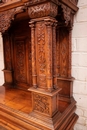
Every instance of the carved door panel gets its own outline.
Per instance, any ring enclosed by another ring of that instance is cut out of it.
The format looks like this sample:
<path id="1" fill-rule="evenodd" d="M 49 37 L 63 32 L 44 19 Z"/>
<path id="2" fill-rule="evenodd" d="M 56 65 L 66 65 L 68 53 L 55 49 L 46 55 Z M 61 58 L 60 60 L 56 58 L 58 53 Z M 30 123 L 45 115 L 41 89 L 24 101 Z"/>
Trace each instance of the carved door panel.
<path id="1" fill-rule="evenodd" d="M 14 53 L 13 51 L 14 55 L 13 53 L 14 60 L 13 58 L 14 62 L 14 81 L 16 85 L 22 88 L 29 88 L 29 87 L 31 84 L 31 58 L 29 48 L 30 48 L 29 45 L 29 39 L 25 37 L 18 37 L 20 38 L 15 38 L 14 41 Z"/>

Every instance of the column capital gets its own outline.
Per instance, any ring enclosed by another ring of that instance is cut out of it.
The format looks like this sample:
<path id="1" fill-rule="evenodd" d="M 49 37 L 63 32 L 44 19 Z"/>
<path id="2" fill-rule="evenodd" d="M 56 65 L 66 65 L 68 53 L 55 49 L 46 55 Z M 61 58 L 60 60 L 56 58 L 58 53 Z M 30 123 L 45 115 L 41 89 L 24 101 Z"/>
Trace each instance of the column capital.
<path id="1" fill-rule="evenodd" d="M 30 18 L 33 19 L 45 17 L 49 16 L 54 17 L 56 17 L 58 12 L 58 6 L 55 2 L 51 1 L 53 0 L 49 1 L 46 0 L 43 4 L 40 0 L 39 4 L 36 4 L 32 5 L 34 4 L 30 5 L 29 3 L 28 8 L 28 13 Z"/>
<path id="2" fill-rule="evenodd" d="M 47 26 L 57 26 L 58 21 L 56 19 L 50 18 L 45 18 L 47 19 L 44 19 L 46 27 Z"/>

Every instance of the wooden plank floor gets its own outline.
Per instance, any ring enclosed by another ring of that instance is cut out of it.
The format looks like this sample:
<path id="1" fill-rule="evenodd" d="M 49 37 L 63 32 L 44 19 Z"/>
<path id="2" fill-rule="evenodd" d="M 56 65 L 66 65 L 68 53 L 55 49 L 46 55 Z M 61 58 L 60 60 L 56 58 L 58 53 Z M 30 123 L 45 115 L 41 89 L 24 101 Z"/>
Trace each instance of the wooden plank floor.
<path id="1" fill-rule="evenodd" d="M 32 104 L 31 93 L 29 91 L 25 91 L 20 89 L 14 88 L 5 88 L 4 86 L 0 86 L 0 103 L 1 103 L 11 108 L 21 111 L 26 113 L 30 113 L 32 110 Z"/>

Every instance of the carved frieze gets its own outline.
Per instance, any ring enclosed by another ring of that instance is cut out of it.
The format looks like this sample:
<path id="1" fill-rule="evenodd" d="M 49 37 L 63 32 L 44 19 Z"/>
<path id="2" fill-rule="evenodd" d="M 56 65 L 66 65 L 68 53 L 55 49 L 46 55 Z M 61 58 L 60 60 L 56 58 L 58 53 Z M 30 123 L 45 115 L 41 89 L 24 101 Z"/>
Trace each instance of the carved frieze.
<path id="1" fill-rule="evenodd" d="M 30 5 L 37 4 L 45 2 L 47 2 L 47 0 L 30 0 L 30 1 L 25 4 L 25 5 L 29 6 Z M 58 4 L 58 0 L 50 0 L 50 3 L 52 1 L 54 3 Z"/>
<path id="2" fill-rule="evenodd" d="M 46 3 L 38 5 L 33 6 L 28 8 L 29 16 L 31 18 L 37 18 L 41 17 L 50 16 L 55 17 L 57 15 L 57 11 L 58 7 L 56 4 L 49 2 L 47 3 Z"/>

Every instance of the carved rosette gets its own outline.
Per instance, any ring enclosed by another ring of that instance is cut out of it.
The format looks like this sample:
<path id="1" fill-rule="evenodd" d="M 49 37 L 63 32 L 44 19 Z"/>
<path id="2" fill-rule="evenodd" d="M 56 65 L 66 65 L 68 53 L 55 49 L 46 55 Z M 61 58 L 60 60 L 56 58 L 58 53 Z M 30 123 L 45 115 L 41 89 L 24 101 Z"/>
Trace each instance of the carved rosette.
<path id="1" fill-rule="evenodd" d="M 50 16 L 55 17 L 57 15 L 58 7 L 57 5 L 51 2 L 47 2 L 45 3 L 33 6 L 28 8 L 29 17 L 32 18 L 39 18 L 47 16 Z"/>

